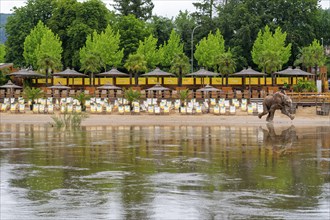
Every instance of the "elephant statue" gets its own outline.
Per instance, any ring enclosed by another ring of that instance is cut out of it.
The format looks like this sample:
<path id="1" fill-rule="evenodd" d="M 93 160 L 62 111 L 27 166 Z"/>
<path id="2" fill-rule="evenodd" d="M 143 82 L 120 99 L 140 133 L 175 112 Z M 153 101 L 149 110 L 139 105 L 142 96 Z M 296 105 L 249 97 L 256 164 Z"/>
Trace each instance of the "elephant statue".
<path id="1" fill-rule="evenodd" d="M 275 111 L 280 109 L 282 114 L 286 115 L 292 120 L 294 119 L 294 115 L 292 115 L 292 101 L 290 97 L 285 94 L 285 92 L 281 91 L 275 93 L 271 95 L 266 96 L 263 101 L 263 112 L 257 115 L 261 119 L 264 115 L 268 114 L 267 118 L 266 119 L 267 122 L 272 122 L 274 117 Z"/>

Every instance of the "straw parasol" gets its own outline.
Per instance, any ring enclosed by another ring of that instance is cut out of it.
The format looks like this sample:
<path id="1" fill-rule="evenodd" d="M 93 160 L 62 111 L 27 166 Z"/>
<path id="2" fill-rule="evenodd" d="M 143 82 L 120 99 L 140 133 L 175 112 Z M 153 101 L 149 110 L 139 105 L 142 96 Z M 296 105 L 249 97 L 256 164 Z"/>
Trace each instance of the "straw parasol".
<path id="1" fill-rule="evenodd" d="M 104 76 L 102 77 L 112 77 L 113 79 L 113 85 L 116 85 L 116 77 L 125 77 L 129 76 L 128 74 L 118 71 L 117 69 L 113 67 L 110 71 L 105 72 L 97 74 L 95 75 L 99 77 L 100 77 Z"/>
<path id="2" fill-rule="evenodd" d="M 72 69 L 68 68 L 67 69 L 61 72 L 53 73 L 52 76 L 57 76 L 67 78 L 67 85 L 69 85 L 69 78 L 76 78 L 80 77 L 85 78 L 86 76 L 85 74 L 81 73 L 78 72 Z M 84 85 L 84 81 L 83 79 L 83 83 Z M 74 80 L 73 83 L 74 85 Z"/>
<path id="3" fill-rule="evenodd" d="M 163 78 L 162 79 L 161 85 L 162 84 L 164 84 L 164 77 L 171 76 L 176 76 L 172 73 L 171 73 L 163 71 L 157 67 L 156 69 L 150 72 L 142 74 L 141 76 L 148 77 L 157 77 L 157 81 L 159 84 L 159 77 Z"/>
<path id="4" fill-rule="evenodd" d="M 107 83 L 101 86 L 97 87 L 97 89 L 102 90 L 122 90 L 122 88 L 111 84 L 109 83 Z M 110 98 L 109 95 L 110 95 L 108 91 L 107 93 L 109 99 Z"/>
<path id="5" fill-rule="evenodd" d="M 60 83 L 58 83 L 55 85 L 49 87 L 47 88 L 53 89 L 64 90 L 72 88 L 71 87 L 63 85 L 59 82 Z"/>
<path id="6" fill-rule="evenodd" d="M 208 102 L 208 111 L 209 113 L 210 103 L 210 98 L 209 96 L 210 92 L 215 91 L 221 91 L 221 90 L 216 88 L 209 85 L 206 85 L 206 86 L 197 90 L 198 91 L 203 92 L 207 94 Z"/>
<path id="7" fill-rule="evenodd" d="M 13 96 L 13 89 L 22 89 L 22 87 L 17 85 L 11 82 L 13 81 L 9 80 L 7 83 L 1 86 L 0 87 L 1 88 L 10 90 L 11 96 Z"/>
<path id="8" fill-rule="evenodd" d="M 6 75 L 11 76 L 13 76 L 19 78 L 44 78 L 45 76 L 45 75 L 38 73 L 32 70 L 26 69 L 20 69 L 19 71 L 8 74 Z"/>
<path id="9" fill-rule="evenodd" d="M 150 88 L 146 89 L 148 91 L 162 91 L 171 90 L 168 88 L 164 87 L 159 84 L 156 84 L 156 85 Z"/>
<path id="10" fill-rule="evenodd" d="M 281 76 L 288 76 L 291 82 L 289 82 L 289 84 L 293 85 L 293 77 L 296 77 L 297 80 L 298 76 L 308 77 L 309 76 L 315 76 L 315 74 L 313 73 L 311 73 L 301 70 L 300 67 L 296 67 L 294 70 L 290 65 L 287 69 L 277 72 L 275 72 L 276 75 Z"/>
<path id="11" fill-rule="evenodd" d="M 203 68 L 201 68 L 201 69 L 197 71 L 186 75 L 187 76 L 203 77 L 202 78 L 202 85 L 204 85 L 204 77 L 212 77 L 219 76 L 222 74 L 214 72 L 213 72 L 206 70 Z"/>
<path id="12" fill-rule="evenodd" d="M 251 89 L 251 77 L 264 76 L 268 75 L 267 74 L 253 70 L 251 67 L 246 68 L 248 69 L 244 69 L 239 72 L 232 74 L 232 76 L 239 76 L 243 77 L 244 81 L 243 79 L 243 86 L 245 86 L 245 77 L 249 76 L 249 89 Z M 260 84 L 260 79 L 258 83 Z"/>

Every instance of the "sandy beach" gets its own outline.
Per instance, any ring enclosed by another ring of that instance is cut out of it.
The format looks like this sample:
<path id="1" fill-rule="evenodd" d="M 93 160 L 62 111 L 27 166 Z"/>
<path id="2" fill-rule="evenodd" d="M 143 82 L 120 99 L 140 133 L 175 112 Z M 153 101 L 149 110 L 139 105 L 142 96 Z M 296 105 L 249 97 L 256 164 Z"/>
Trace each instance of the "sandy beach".
<path id="1" fill-rule="evenodd" d="M 249 115 L 245 112 L 238 112 L 234 115 L 216 115 L 212 114 L 192 115 L 182 115 L 178 113 L 172 113 L 169 115 L 150 115 L 146 113 L 142 113 L 139 115 L 120 115 L 116 113 L 110 114 L 89 114 L 89 117 L 82 122 L 82 126 L 106 126 L 135 125 L 147 126 L 150 125 L 180 125 L 203 126 L 232 125 L 239 126 L 257 126 L 266 124 L 266 115 L 261 119 L 254 115 Z M 296 112 L 294 120 L 291 120 L 286 116 L 280 113 L 280 111 L 276 111 L 273 123 L 275 125 L 281 125 L 285 126 L 289 125 L 300 126 L 330 126 L 330 116 L 325 116 L 317 115 L 315 107 L 299 107 Z M 22 114 L 6 113 L 0 113 L 0 123 L 5 124 L 48 124 L 53 122 L 52 115 L 46 114 L 34 114 L 28 111 L 28 112 Z"/>

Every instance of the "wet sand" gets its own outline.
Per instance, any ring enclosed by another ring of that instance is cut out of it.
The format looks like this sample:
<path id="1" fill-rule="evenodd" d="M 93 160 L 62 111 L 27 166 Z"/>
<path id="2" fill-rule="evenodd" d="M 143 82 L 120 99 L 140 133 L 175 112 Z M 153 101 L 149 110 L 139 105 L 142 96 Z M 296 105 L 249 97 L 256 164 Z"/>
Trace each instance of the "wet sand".
<path id="1" fill-rule="evenodd" d="M 146 113 L 142 113 L 138 115 L 119 115 L 118 113 L 106 114 L 87 114 L 89 115 L 87 119 L 83 120 L 82 126 L 102 126 L 139 125 L 143 126 L 154 125 L 180 125 L 203 126 L 232 125 L 239 126 L 257 126 L 266 124 L 266 115 L 261 119 L 254 115 L 250 115 L 246 112 L 242 112 L 238 111 L 235 115 L 216 115 L 209 113 L 210 114 L 194 115 L 182 115 L 178 113 L 172 113 L 168 115 L 150 115 Z M 292 120 L 278 111 L 276 111 L 273 123 L 275 125 L 280 125 L 287 126 L 285 125 L 306 126 L 330 126 L 330 116 L 325 116 L 317 115 L 315 107 L 299 107 L 296 112 L 295 119 Z M 5 124 L 46 124 L 53 123 L 52 115 L 46 114 L 34 114 L 28 111 L 28 112 L 22 114 L 8 113 L 0 113 L 0 123 Z"/>

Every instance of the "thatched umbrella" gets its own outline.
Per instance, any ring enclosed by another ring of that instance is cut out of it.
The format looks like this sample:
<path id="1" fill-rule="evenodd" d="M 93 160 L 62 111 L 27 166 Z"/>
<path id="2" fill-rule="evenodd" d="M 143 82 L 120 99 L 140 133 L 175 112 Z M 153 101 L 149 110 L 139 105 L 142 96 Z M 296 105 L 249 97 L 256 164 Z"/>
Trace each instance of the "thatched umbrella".
<path id="1" fill-rule="evenodd" d="M 114 67 L 109 71 L 97 74 L 95 75 L 99 77 L 100 77 L 104 76 L 102 77 L 112 77 L 113 79 L 113 85 L 116 85 L 116 77 L 126 77 L 130 75 L 119 71 L 115 68 Z M 100 84 L 100 81 L 99 82 Z"/>
<path id="2" fill-rule="evenodd" d="M 63 85 L 59 82 L 60 83 L 55 84 L 57 85 L 50 86 L 47 88 L 54 89 L 63 90 L 67 90 L 71 88 L 71 87 Z"/>
<path id="3" fill-rule="evenodd" d="M 69 78 L 73 78 L 73 81 L 75 77 L 76 78 L 80 77 L 85 78 L 86 76 L 85 74 L 81 73 L 78 72 L 72 69 L 67 68 L 67 69 L 61 72 L 53 73 L 52 76 L 57 76 L 67 78 L 67 85 L 69 85 Z M 84 84 L 84 79 L 83 81 L 83 86 Z M 74 85 L 74 80 L 73 83 Z"/>
<path id="4" fill-rule="evenodd" d="M 277 72 L 274 73 L 277 75 L 282 76 L 286 76 L 290 77 L 290 81 L 289 84 L 293 85 L 293 77 L 295 76 L 297 80 L 298 76 L 301 76 L 306 77 L 311 76 L 315 76 L 315 74 L 313 73 L 311 73 L 301 70 L 300 67 L 296 67 L 294 70 L 290 65 L 287 69 Z"/>
<path id="5" fill-rule="evenodd" d="M 253 70 L 251 67 L 246 68 L 248 69 L 244 69 L 239 72 L 232 74 L 232 76 L 239 76 L 243 77 L 243 85 L 245 88 L 245 79 L 248 75 L 249 79 L 249 89 L 251 89 L 251 77 L 264 76 L 268 75 L 267 74 Z M 260 77 L 258 80 L 258 84 L 260 85 Z"/>
<path id="6" fill-rule="evenodd" d="M 162 79 L 162 80 L 161 84 L 164 85 L 164 77 L 171 76 L 176 76 L 172 73 L 166 72 L 161 70 L 157 67 L 156 69 L 152 71 L 141 75 L 141 76 L 150 77 L 157 77 L 157 83 L 161 83 L 159 81 L 159 77 L 163 78 Z"/>
<path id="7" fill-rule="evenodd" d="M 150 88 L 146 89 L 148 91 L 162 91 L 171 90 L 171 89 L 164 87 L 159 84 L 156 84 L 156 85 Z"/>
<path id="8" fill-rule="evenodd" d="M 208 111 L 209 113 L 210 103 L 210 98 L 209 96 L 210 92 L 214 91 L 218 92 L 216 91 L 221 91 L 221 90 L 216 88 L 209 85 L 206 85 L 206 86 L 197 90 L 198 91 L 203 92 L 207 95 L 208 101 Z"/>
<path id="9" fill-rule="evenodd" d="M 5 89 L 10 90 L 10 93 L 12 97 L 13 95 L 13 89 L 22 89 L 22 87 L 17 85 L 11 82 L 13 81 L 9 80 L 7 83 L 1 86 L 0 87 L 1 88 Z"/>
<path id="10" fill-rule="evenodd" d="M 12 76 L 17 78 L 26 79 L 34 79 L 38 80 L 38 78 L 45 78 L 45 75 L 43 74 L 41 74 L 29 69 L 20 69 L 19 71 L 8 74 L 6 75 L 8 76 Z"/>
<path id="11" fill-rule="evenodd" d="M 202 78 L 202 85 L 204 85 L 204 77 L 212 77 L 219 76 L 222 74 L 214 72 L 213 72 L 206 70 L 203 68 L 201 68 L 201 69 L 197 71 L 186 75 L 187 76 L 203 77 Z"/>
<path id="12" fill-rule="evenodd" d="M 97 89 L 102 90 L 122 90 L 122 88 L 111 84 L 109 83 L 107 83 L 101 86 L 97 87 Z M 109 95 L 110 95 L 109 92 L 109 91 L 107 92 L 108 98 L 110 98 Z"/>

